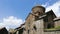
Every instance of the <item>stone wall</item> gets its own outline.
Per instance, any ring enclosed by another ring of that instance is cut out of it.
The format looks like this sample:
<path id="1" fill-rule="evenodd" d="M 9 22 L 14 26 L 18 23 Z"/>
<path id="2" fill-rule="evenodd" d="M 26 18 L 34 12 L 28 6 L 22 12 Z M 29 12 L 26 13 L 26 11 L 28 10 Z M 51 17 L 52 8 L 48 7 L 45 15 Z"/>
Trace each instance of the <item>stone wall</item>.
<path id="1" fill-rule="evenodd" d="M 55 22 L 55 27 L 60 26 L 60 19 L 58 20 L 53 21 Z"/>
<path id="2" fill-rule="evenodd" d="M 43 30 L 44 26 L 43 25 L 44 21 L 43 23 L 43 19 L 41 19 L 39 20 L 34 22 L 35 27 L 36 25 L 36 30 L 34 29 L 36 32 L 33 33 L 37 34 L 43 34 L 44 31 Z"/>

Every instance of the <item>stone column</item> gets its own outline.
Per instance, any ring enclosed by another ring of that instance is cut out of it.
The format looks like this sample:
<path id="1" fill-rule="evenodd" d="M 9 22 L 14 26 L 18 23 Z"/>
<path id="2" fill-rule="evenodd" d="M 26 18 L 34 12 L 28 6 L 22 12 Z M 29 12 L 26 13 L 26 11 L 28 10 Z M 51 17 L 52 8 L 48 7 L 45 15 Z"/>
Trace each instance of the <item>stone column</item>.
<path id="1" fill-rule="evenodd" d="M 19 34 L 19 31 L 17 31 L 16 34 Z"/>

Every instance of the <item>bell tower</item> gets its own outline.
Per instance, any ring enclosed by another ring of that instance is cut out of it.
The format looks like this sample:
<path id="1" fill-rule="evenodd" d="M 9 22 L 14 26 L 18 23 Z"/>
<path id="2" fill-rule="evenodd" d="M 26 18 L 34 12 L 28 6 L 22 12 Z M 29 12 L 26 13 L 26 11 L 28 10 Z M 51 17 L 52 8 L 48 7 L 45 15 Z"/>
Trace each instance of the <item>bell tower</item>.
<path id="1" fill-rule="evenodd" d="M 36 6 L 32 8 L 32 15 L 33 13 L 36 17 L 37 16 L 41 15 L 45 13 L 45 8 L 42 6 Z"/>

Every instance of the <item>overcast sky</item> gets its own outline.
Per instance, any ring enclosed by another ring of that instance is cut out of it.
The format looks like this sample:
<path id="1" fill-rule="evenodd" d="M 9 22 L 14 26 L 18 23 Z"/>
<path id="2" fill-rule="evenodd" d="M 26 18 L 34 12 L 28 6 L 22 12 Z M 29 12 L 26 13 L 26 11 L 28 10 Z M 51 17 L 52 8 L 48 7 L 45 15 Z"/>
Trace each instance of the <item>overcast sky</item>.
<path id="1" fill-rule="evenodd" d="M 45 7 L 46 8 L 46 12 L 52 9 L 56 15 L 57 16 L 59 17 L 60 15 L 60 0 L 0 0 L 0 29 L 2 27 L 6 27 L 7 29 L 12 28 L 14 28 L 19 27 L 23 22 L 24 24 L 25 19 L 29 13 L 30 12 L 31 12 L 32 7 L 37 5 L 41 5 Z"/>

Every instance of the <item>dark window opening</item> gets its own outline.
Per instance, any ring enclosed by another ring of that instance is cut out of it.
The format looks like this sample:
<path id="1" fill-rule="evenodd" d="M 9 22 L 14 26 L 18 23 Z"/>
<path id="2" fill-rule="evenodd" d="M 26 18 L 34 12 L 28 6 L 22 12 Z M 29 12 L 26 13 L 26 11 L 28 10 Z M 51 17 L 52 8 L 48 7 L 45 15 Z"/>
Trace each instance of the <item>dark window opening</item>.
<path id="1" fill-rule="evenodd" d="M 51 28 L 51 24 L 48 24 L 47 27 L 48 29 Z"/>
<path id="2" fill-rule="evenodd" d="M 54 28 L 54 22 L 51 22 L 47 24 L 47 28 L 49 29 L 50 28 Z"/>
<path id="3" fill-rule="evenodd" d="M 28 29 L 28 34 L 29 34 L 29 30 Z"/>
<path id="4" fill-rule="evenodd" d="M 32 27 L 36 30 L 37 29 L 36 26 Z"/>

